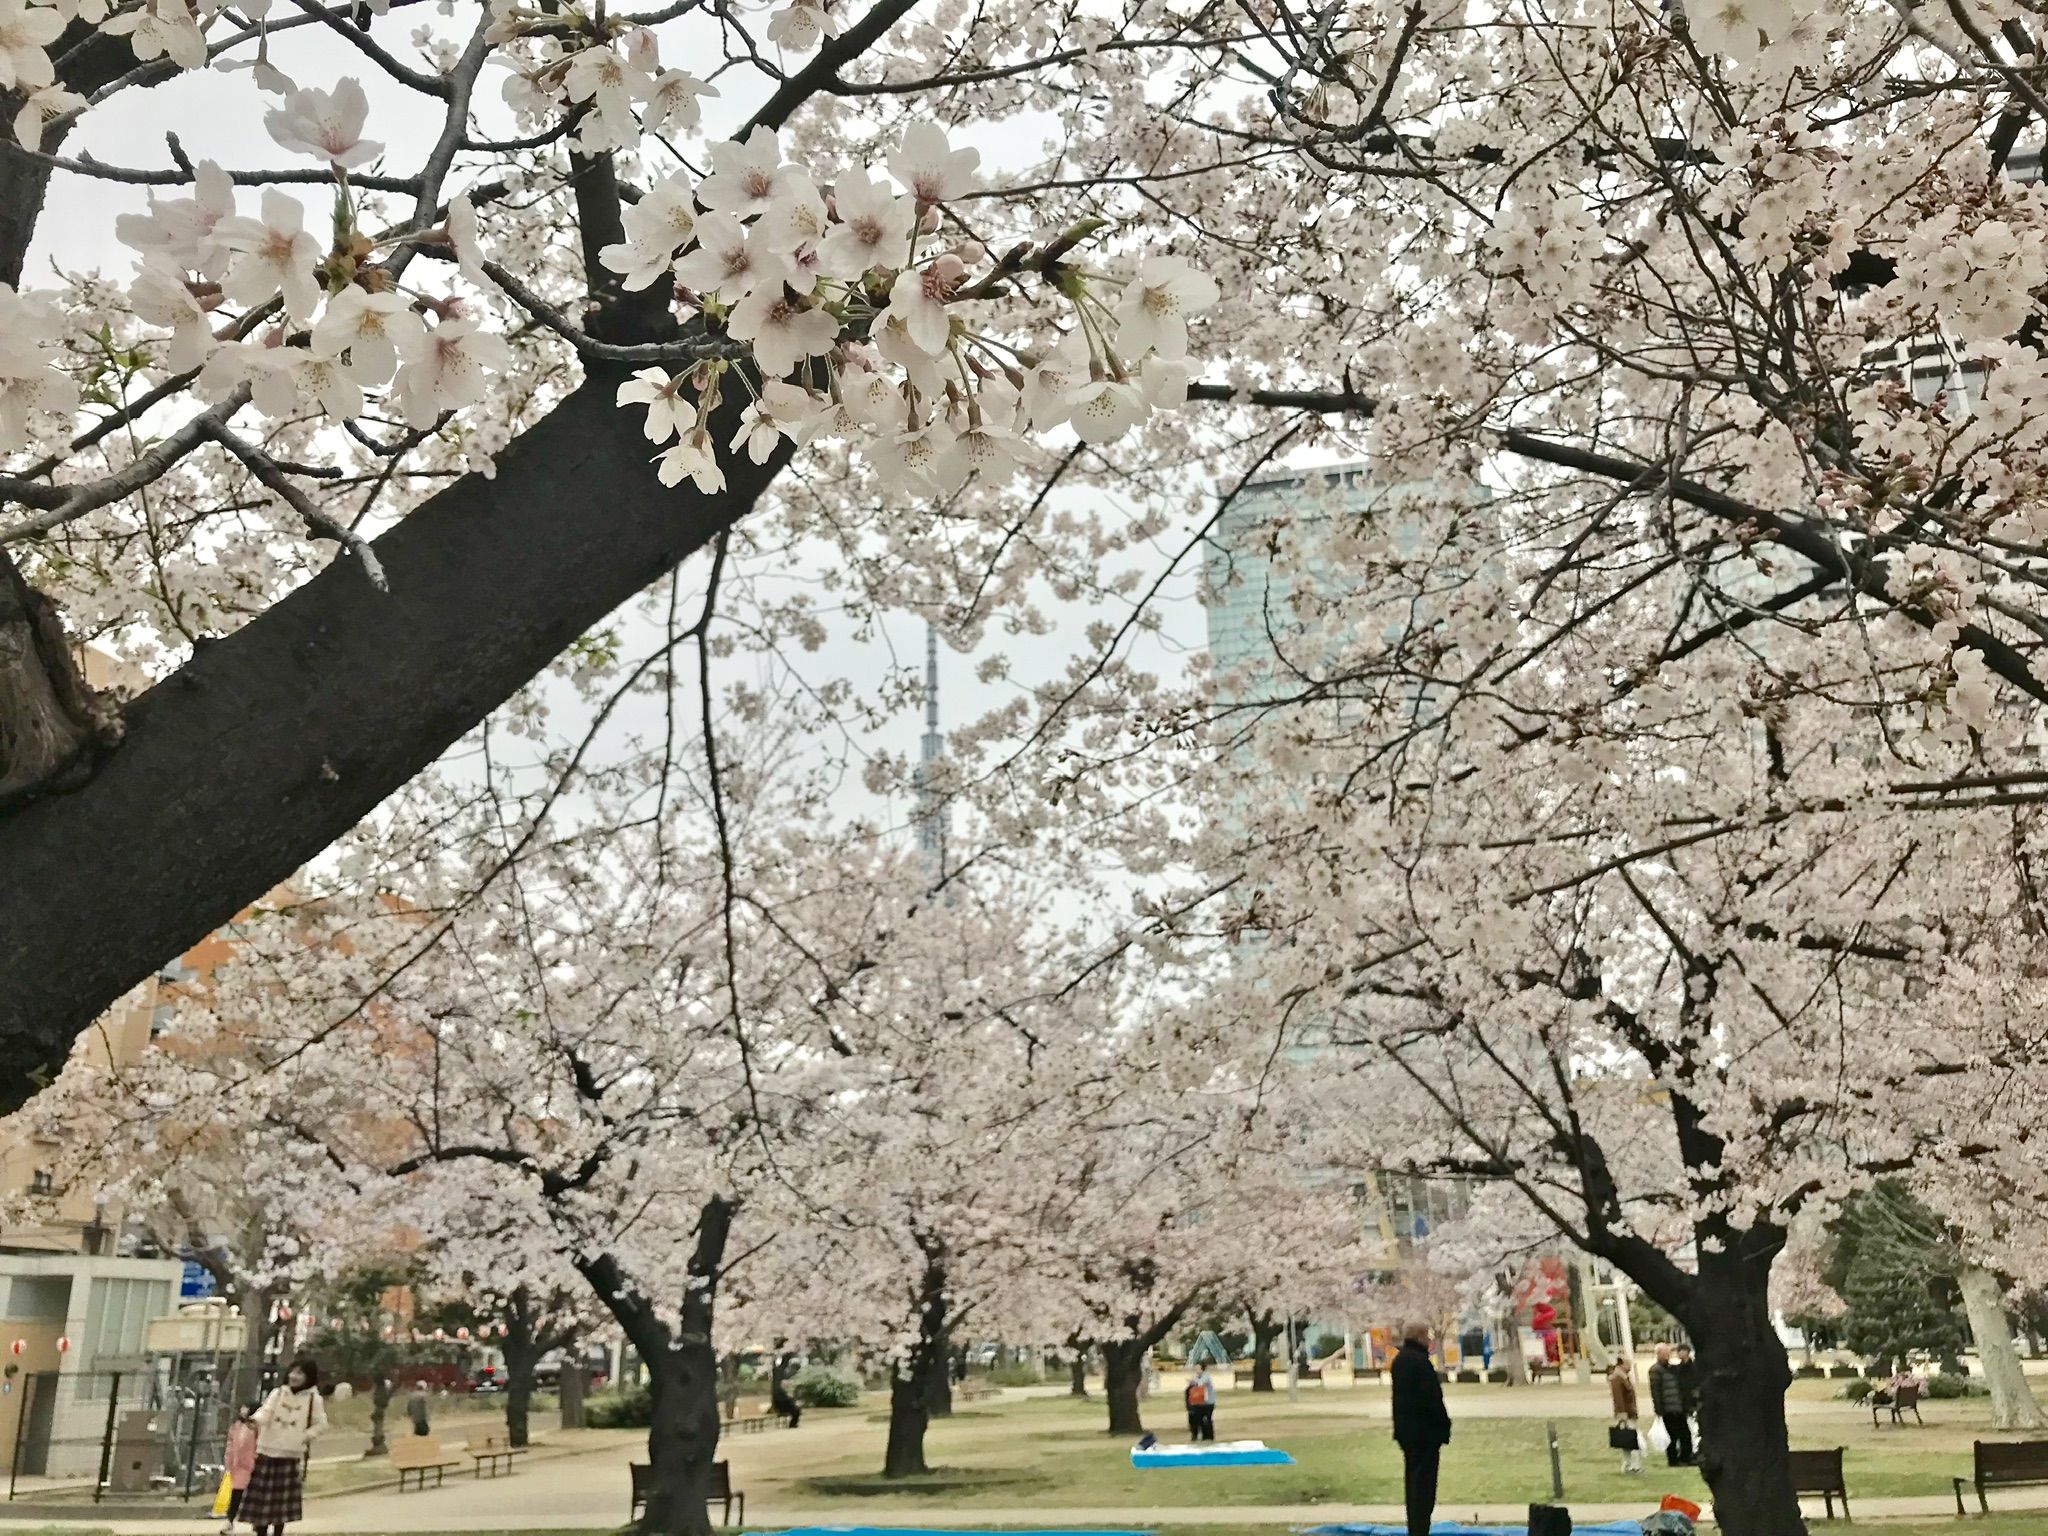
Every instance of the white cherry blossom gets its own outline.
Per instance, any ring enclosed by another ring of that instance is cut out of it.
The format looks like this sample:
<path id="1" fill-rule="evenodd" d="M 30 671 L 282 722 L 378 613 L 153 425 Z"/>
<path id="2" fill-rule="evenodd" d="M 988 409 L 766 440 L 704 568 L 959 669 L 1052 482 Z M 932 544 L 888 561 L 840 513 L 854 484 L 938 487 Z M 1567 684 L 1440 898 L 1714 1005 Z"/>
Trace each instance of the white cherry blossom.
<path id="1" fill-rule="evenodd" d="M 728 324 L 730 335 L 749 343 L 764 378 L 778 378 L 794 370 L 805 358 L 827 354 L 838 339 L 839 321 L 822 309 L 806 306 L 781 283 L 759 285 L 733 308 Z"/>
<path id="2" fill-rule="evenodd" d="M 657 474 L 662 484 L 673 487 L 689 477 L 701 493 L 714 494 L 725 488 L 726 480 L 707 432 L 700 427 L 684 436 L 657 458 Z"/>
<path id="3" fill-rule="evenodd" d="M 138 318 L 153 326 L 169 329 L 174 333 L 164 356 L 169 368 L 180 373 L 200 366 L 214 346 L 214 337 L 206 311 L 182 274 L 171 270 L 150 259 L 142 262 L 129 286 L 129 300 Z"/>
<path id="4" fill-rule="evenodd" d="M 919 120 L 906 129 L 900 146 L 888 157 L 888 170 L 923 205 L 948 202 L 973 190 L 980 154 L 972 148 L 951 149 L 945 130 L 933 121 Z"/>
<path id="5" fill-rule="evenodd" d="M 718 96 L 719 92 L 714 86 L 683 70 L 670 68 L 655 75 L 642 87 L 642 132 L 650 136 L 670 131 L 687 131 L 696 129 L 701 121 L 700 98 Z"/>
<path id="6" fill-rule="evenodd" d="M 282 292 L 287 314 L 298 320 L 310 319 L 319 304 L 320 289 L 315 270 L 324 253 L 318 241 L 304 227 L 304 209 L 296 199 L 280 191 L 266 190 L 262 198 L 260 219 L 240 216 L 218 220 L 212 235 L 235 253 L 222 281 L 222 292 L 233 303 L 253 307 Z"/>
<path id="7" fill-rule="evenodd" d="M 896 192 L 888 183 L 851 170 L 834 181 L 832 197 L 836 220 L 829 228 L 821 247 L 825 272 L 842 280 L 851 280 L 874 268 L 909 261 L 916 214 L 914 199 Z"/>
<path id="8" fill-rule="evenodd" d="M 782 188 L 803 173 L 785 165 L 778 135 L 766 126 L 755 128 L 744 142 L 726 141 L 710 145 L 711 174 L 698 186 L 697 197 L 706 209 L 744 219 L 765 212 Z"/>
<path id="9" fill-rule="evenodd" d="M 657 181 L 642 199 L 626 208 L 622 220 L 626 241 L 604 247 L 599 256 L 606 269 L 621 273 L 627 290 L 638 291 L 669 275 L 676 251 L 696 236 L 698 225 L 694 207 L 694 189 L 686 178 L 676 175 Z"/>
<path id="10" fill-rule="evenodd" d="M 227 269 L 233 250 L 215 234 L 220 223 L 235 213 L 235 192 L 229 173 L 208 159 L 195 165 L 194 197 L 173 199 L 151 198 L 147 214 L 120 214 L 114 222 L 117 239 L 146 255 L 157 254 L 177 270 L 195 272 L 217 281 Z"/>
<path id="11" fill-rule="evenodd" d="M 1215 304 L 1221 291 L 1215 281 L 1180 257 L 1156 256 L 1143 260 L 1115 310 L 1119 346 L 1132 361 L 1149 351 L 1169 360 L 1183 359 L 1188 353 L 1187 319 Z"/>
<path id="12" fill-rule="evenodd" d="M 502 373 L 510 366 L 511 352 L 501 335 L 480 329 L 476 321 L 454 318 L 397 338 L 401 360 L 393 392 L 406 422 L 415 427 L 431 426 L 443 412 L 475 405 L 485 395 L 491 373 Z"/>
<path id="13" fill-rule="evenodd" d="M 88 104 L 86 98 L 68 90 L 52 86 L 34 90 L 27 96 L 13 121 L 16 141 L 31 153 L 40 150 L 43 132 L 48 123 L 60 117 L 83 110 Z"/>
<path id="14" fill-rule="evenodd" d="M 674 264 L 675 280 L 696 292 L 714 295 L 733 303 L 760 287 L 778 288 L 789 274 L 788 262 L 772 253 L 729 212 L 707 213 L 695 223 L 696 246 Z"/>
<path id="15" fill-rule="evenodd" d="M 389 291 L 374 293 L 353 283 L 331 298 L 311 334 L 311 353 L 317 357 L 343 361 L 344 370 L 360 385 L 375 386 L 388 382 L 396 368 L 401 345 L 425 327 L 410 300 L 400 293 Z"/>
<path id="16" fill-rule="evenodd" d="M 331 92 L 310 88 L 296 90 L 288 96 L 284 106 L 265 114 L 265 129 L 280 146 L 324 161 L 340 169 L 353 169 L 369 163 L 382 152 L 382 144 L 363 138 L 369 108 L 366 92 L 355 78 L 343 78 Z"/>
<path id="17" fill-rule="evenodd" d="M 1067 400 L 1070 422 L 1076 434 L 1085 442 L 1101 444 L 1116 441 L 1150 414 L 1149 404 L 1136 385 L 1106 376 L 1089 380 L 1070 393 Z"/>
<path id="18" fill-rule="evenodd" d="M 634 101 L 644 88 L 645 77 L 609 46 L 597 45 L 579 50 L 571 59 L 563 84 L 571 102 L 594 102 L 594 125 L 587 121 L 583 131 L 584 141 L 592 147 L 622 147 L 636 142 L 640 130 L 632 112 Z"/>
<path id="19" fill-rule="evenodd" d="M 64 16 L 52 7 L 26 4 L 26 0 L 0 0 L 0 90 L 32 92 L 53 85 L 56 76 L 47 49 L 64 30 Z"/>
<path id="20" fill-rule="evenodd" d="M 837 35 L 840 29 L 838 18 L 830 10 L 830 0 L 791 0 L 771 16 L 766 32 L 767 39 L 794 52 L 803 53 L 815 49 L 823 38 Z"/>
<path id="21" fill-rule="evenodd" d="M 889 321 L 901 326 L 911 343 L 932 357 L 947 351 L 952 326 L 951 300 L 965 278 L 965 265 L 951 252 L 941 254 L 922 268 L 910 268 L 898 275 L 891 288 L 887 313 Z"/>
<path id="22" fill-rule="evenodd" d="M 621 407 L 638 404 L 646 407 L 644 430 L 647 441 L 658 444 L 693 430 L 699 415 L 697 403 L 686 394 L 687 375 L 670 375 L 665 369 L 651 367 L 638 370 L 617 388 L 616 403 Z"/>
<path id="23" fill-rule="evenodd" d="M 336 359 L 293 346 L 251 349 L 243 354 L 244 375 L 251 388 L 251 398 L 258 409 L 274 419 L 288 419 L 300 415 L 309 403 L 330 417 L 343 421 L 361 415 L 365 401 L 357 378 Z"/>
<path id="24" fill-rule="evenodd" d="M 206 64 L 206 48 L 203 30 L 184 0 L 146 0 L 137 8 L 112 14 L 100 27 L 109 34 L 127 35 L 137 60 L 145 62 L 164 56 L 184 69 L 201 69 Z"/>

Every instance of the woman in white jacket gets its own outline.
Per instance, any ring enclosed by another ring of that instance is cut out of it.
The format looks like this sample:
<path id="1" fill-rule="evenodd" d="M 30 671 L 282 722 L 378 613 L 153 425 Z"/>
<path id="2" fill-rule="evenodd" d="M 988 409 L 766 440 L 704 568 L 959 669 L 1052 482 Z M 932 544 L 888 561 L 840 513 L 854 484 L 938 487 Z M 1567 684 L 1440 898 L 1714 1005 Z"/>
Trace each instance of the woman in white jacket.
<path id="1" fill-rule="evenodd" d="M 286 1525 L 303 1519 L 303 1466 L 311 1444 L 327 1427 L 327 1416 L 318 1385 L 318 1368 L 311 1359 L 295 1359 L 286 1373 L 285 1384 L 272 1391 L 253 1416 L 258 1429 L 255 1467 L 243 1498 L 241 1514 L 257 1536 L 282 1536 Z"/>

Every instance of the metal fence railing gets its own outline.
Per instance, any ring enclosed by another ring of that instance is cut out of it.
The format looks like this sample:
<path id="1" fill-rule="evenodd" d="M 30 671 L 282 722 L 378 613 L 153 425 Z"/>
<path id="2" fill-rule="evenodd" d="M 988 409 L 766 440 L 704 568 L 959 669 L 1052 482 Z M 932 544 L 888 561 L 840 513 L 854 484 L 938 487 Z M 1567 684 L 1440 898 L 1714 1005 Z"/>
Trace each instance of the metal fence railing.
<path id="1" fill-rule="evenodd" d="M 212 1498 L 221 1476 L 226 1431 L 234 1397 L 210 1378 L 179 1382 L 147 1368 L 132 1371 L 28 1373 L 20 1380 L 24 1397 L 16 1423 L 9 1470 L 8 1499 L 111 1501 Z"/>

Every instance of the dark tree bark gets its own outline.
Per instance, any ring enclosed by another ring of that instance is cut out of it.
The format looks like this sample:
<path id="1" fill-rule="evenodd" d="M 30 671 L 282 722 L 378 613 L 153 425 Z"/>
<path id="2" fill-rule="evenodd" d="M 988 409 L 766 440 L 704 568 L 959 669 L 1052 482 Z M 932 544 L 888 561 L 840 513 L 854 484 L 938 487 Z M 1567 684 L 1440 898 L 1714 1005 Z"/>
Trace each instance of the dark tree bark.
<path id="1" fill-rule="evenodd" d="M 1144 1434 L 1140 1403 L 1140 1392 L 1148 1346 L 1136 1340 L 1125 1339 L 1105 1342 L 1101 1347 L 1105 1364 L 1105 1394 L 1108 1406 L 1108 1430 L 1111 1435 L 1135 1436 Z"/>
<path id="2" fill-rule="evenodd" d="M 559 1383 L 560 1427 L 564 1430 L 580 1430 L 587 1427 L 586 1399 L 587 1376 L 583 1361 L 578 1351 L 572 1348 L 564 1362 Z"/>
<path id="3" fill-rule="evenodd" d="M 1698 1280 L 1684 1309 L 1676 1313 L 1696 1346 L 1701 1370 L 1699 1463 L 1712 1494 L 1716 1525 L 1729 1536 L 1804 1536 L 1805 1528 L 1791 1484 L 1785 1394 L 1792 1380 L 1791 1365 L 1771 1318 L 1768 1296 L 1769 1266 L 1783 1242 L 1766 1237 L 1732 1253 L 1701 1252 Z"/>
<path id="4" fill-rule="evenodd" d="M 942 1321 L 940 1335 L 929 1352 L 924 1371 L 926 1409 L 928 1417 L 935 1419 L 951 1417 L 953 1410 L 952 1385 L 952 1368 L 954 1353 L 950 1345 L 950 1328 Z"/>
<path id="5" fill-rule="evenodd" d="M 553 1350 L 573 1345 L 576 1331 L 573 1324 L 562 1321 L 561 1297 L 552 1308 L 537 1300 L 524 1284 L 508 1295 L 500 1314 L 506 1330 L 500 1342 L 506 1370 L 506 1416 L 508 1444 L 518 1448 L 529 1445 L 531 1406 L 539 1358 Z"/>
<path id="6" fill-rule="evenodd" d="M 1088 1395 L 1086 1383 L 1087 1365 L 1087 1354 L 1085 1349 L 1076 1352 L 1070 1363 L 1070 1381 L 1069 1396 L 1085 1399 Z"/>
<path id="7" fill-rule="evenodd" d="M 711 1536 L 706 1498 L 719 1436 L 717 1359 L 711 1342 L 716 1286 L 735 1206 L 715 1197 L 701 1209 L 678 1328 L 671 1329 L 661 1308 L 639 1291 L 611 1254 L 576 1258 L 576 1266 L 622 1326 L 648 1372 L 652 1410 L 648 1439 L 648 1497 L 637 1528 L 648 1536 Z"/>
<path id="8" fill-rule="evenodd" d="M 883 1475 L 891 1479 L 922 1475 L 928 1471 L 923 1442 L 930 1422 L 935 1374 L 939 1389 L 947 1392 L 950 1412 L 950 1392 L 945 1379 L 947 1369 L 948 1303 L 943 1249 L 923 1244 L 925 1260 L 917 1297 L 919 1329 L 909 1357 L 891 1373 L 890 1418 Z"/>
<path id="9" fill-rule="evenodd" d="M 1253 1392 L 1274 1392 L 1273 1351 L 1274 1342 L 1283 1332 L 1283 1324 L 1278 1314 L 1270 1310 L 1262 1311 L 1247 1309 L 1252 1329 L 1253 1359 Z"/>

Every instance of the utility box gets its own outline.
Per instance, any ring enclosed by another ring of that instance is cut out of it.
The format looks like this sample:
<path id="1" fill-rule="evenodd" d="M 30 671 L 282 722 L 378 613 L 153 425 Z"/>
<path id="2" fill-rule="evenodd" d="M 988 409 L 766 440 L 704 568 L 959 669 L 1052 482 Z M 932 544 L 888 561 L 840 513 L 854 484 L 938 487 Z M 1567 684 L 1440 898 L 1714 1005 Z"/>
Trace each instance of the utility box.
<path id="1" fill-rule="evenodd" d="M 117 1423 L 108 1476 L 108 1491 L 115 1493 L 147 1493 L 165 1473 L 164 1433 L 170 1417 L 168 1411 L 137 1410 L 124 1413 Z"/>

